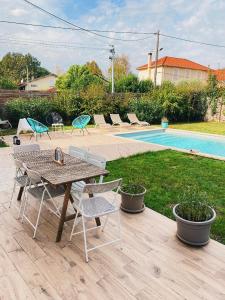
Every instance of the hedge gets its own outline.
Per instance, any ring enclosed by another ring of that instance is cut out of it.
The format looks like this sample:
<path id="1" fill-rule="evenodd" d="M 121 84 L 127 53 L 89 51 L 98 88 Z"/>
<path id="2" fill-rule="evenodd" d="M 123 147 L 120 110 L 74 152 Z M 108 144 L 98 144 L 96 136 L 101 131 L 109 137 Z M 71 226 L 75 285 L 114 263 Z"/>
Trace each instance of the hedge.
<path id="1" fill-rule="evenodd" d="M 107 94 L 104 90 L 91 88 L 85 92 L 79 93 L 69 90 L 61 92 L 49 99 L 43 98 L 24 99 L 20 98 L 11 100 L 6 103 L 4 111 L 4 117 L 8 119 L 12 122 L 13 126 L 17 126 L 18 120 L 25 117 L 31 117 L 45 123 L 47 115 L 52 111 L 56 111 L 61 114 L 66 124 L 71 124 L 71 121 L 80 114 L 104 114 L 109 121 L 109 113 L 119 113 L 123 120 L 126 121 L 126 114 L 131 111 L 136 113 L 141 120 L 145 120 L 151 123 L 159 123 L 163 116 L 168 117 L 170 121 L 199 121 L 203 120 L 207 109 L 207 100 L 205 87 L 197 83 L 183 83 L 176 86 L 170 83 L 164 83 L 162 86 L 148 93 L 142 94 L 133 93 Z"/>

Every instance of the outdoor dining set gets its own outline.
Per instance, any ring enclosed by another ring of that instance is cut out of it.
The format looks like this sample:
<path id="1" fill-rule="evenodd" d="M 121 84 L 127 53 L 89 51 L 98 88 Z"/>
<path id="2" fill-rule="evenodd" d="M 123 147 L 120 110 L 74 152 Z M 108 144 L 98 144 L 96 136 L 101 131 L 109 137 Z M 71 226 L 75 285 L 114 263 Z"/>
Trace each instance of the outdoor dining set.
<path id="1" fill-rule="evenodd" d="M 59 162 L 56 158 L 56 150 L 41 150 L 39 144 L 27 144 L 25 145 L 15 146 L 12 154 L 16 170 L 14 180 L 14 185 L 9 207 L 14 206 L 18 208 L 18 218 L 29 223 L 33 229 L 33 239 L 37 236 L 43 205 L 58 219 L 58 229 L 56 235 L 56 242 L 60 242 L 63 232 L 64 224 L 69 221 L 74 219 L 70 237 L 70 241 L 74 235 L 82 233 L 84 238 L 84 245 L 85 259 L 88 263 L 88 253 L 95 249 L 121 240 L 120 217 L 119 209 L 116 203 L 117 196 L 121 183 L 121 179 L 107 182 L 103 182 L 104 177 L 109 173 L 106 169 L 106 160 L 99 156 L 77 147 L 70 146 L 67 153 L 63 153 L 60 149 L 63 159 Z M 97 246 L 88 247 L 87 235 L 87 231 L 93 230 L 100 227 L 103 232 L 111 214 L 116 214 L 118 218 L 117 222 L 118 228 L 118 236 L 114 239 Z M 31 199 L 37 200 L 37 215 L 34 222 L 30 215 L 32 210 Z M 19 188 L 17 199 L 20 205 L 15 205 L 15 195 L 17 186 Z M 74 212 L 68 215 L 68 206 L 70 202 Z M 94 218 L 96 224 L 94 227 L 86 226 L 90 224 Z M 77 231 L 77 225 L 82 225 L 82 230 Z M 56 200 L 57 197 L 61 197 Z"/>

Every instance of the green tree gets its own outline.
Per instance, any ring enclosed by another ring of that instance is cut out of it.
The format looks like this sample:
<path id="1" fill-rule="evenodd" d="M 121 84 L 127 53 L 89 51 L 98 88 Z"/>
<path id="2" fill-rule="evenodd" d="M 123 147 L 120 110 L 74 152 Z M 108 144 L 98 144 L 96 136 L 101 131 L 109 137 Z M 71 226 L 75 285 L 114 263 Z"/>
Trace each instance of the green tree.
<path id="1" fill-rule="evenodd" d="M 217 109 L 219 98 L 219 94 L 218 81 L 215 74 L 210 73 L 208 78 L 207 85 L 207 93 L 209 105 L 211 108 L 213 114 L 215 114 Z"/>
<path id="2" fill-rule="evenodd" d="M 41 76 L 49 74 L 48 70 L 40 66 L 41 64 L 39 60 L 28 53 L 28 54 L 24 55 L 20 53 L 11 53 L 9 52 L 4 56 L 0 62 L 0 76 L 7 78 L 17 83 L 21 81 L 22 79 L 25 80 L 27 79 L 27 73 L 29 81 L 33 78 L 37 78 Z"/>
<path id="3" fill-rule="evenodd" d="M 64 75 L 58 77 L 56 81 L 56 85 L 57 89 L 62 90 L 69 89 L 73 89 L 79 91 L 85 90 L 89 85 L 96 83 L 101 83 L 102 81 L 100 78 L 95 75 L 92 74 L 86 65 L 81 66 L 79 65 L 72 65 Z"/>
<path id="4" fill-rule="evenodd" d="M 118 92 L 137 92 L 139 84 L 137 76 L 133 74 L 129 74 L 126 76 L 122 77 L 118 80 L 115 83 L 115 91 Z"/>
<path id="5" fill-rule="evenodd" d="M 85 65 L 92 74 L 95 75 L 99 77 L 103 77 L 103 76 L 102 72 L 100 68 L 96 62 L 97 61 L 92 60 L 94 61 L 87 62 Z"/>
<path id="6" fill-rule="evenodd" d="M 126 55 L 122 55 L 120 56 L 116 56 L 114 60 L 114 77 L 115 81 L 121 79 L 123 77 L 124 77 L 130 73 L 130 66 L 128 58 Z M 108 74 L 111 76 L 112 71 L 111 66 L 108 70 Z"/>

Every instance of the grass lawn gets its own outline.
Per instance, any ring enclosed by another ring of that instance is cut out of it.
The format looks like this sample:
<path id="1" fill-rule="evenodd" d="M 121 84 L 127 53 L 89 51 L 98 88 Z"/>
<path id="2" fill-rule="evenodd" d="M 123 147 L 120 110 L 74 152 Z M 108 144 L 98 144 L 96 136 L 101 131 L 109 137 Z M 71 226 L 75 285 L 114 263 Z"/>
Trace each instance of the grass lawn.
<path id="1" fill-rule="evenodd" d="M 179 194 L 183 192 L 187 186 L 192 186 L 196 185 L 203 191 L 207 192 L 209 198 L 217 213 L 217 219 L 213 225 L 211 237 L 224 244 L 225 244 L 225 163 L 221 161 L 190 155 L 183 153 L 170 150 L 155 152 L 150 152 L 129 157 L 109 162 L 106 168 L 111 172 L 107 180 L 115 179 L 121 177 L 125 183 L 129 181 L 139 183 L 145 186 L 147 190 L 145 201 L 146 206 L 170 218 L 173 218 L 172 211 L 172 207 L 178 202 Z"/>
<path id="2" fill-rule="evenodd" d="M 169 125 L 170 128 L 177 129 L 186 130 L 204 132 L 202 133 L 218 134 L 225 135 L 225 122 L 195 122 L 191 123 L 181 123 L 173 124 Z"/>

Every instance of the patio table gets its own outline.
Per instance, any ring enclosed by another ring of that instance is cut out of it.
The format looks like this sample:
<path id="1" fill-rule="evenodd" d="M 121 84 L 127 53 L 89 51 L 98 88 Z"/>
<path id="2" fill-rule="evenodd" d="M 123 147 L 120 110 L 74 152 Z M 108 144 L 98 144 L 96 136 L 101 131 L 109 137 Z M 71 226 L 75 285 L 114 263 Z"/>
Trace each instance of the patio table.
<path id="1" fill-rule="evenodd" d="M 37 172 L 40 174 L 43 180 L 54 186 L 60 185 L 64 185 L 65 191 L 64 199 L 57 233 L 56 242 L 59 242 L 61 239 L 64 223 L 75 218 L 75 213 L 71 215 L 66 216 L 69 200 L 73 204 L 73 199 L 71 195 L 71 191 L 72 183 L 78 181 L 82 181 L 89 182 L 97 176 L 107 175 L 109 172 L 85 161 L 70 155 L 64 153 L 64 159 L 65 165 L 60 165 L 54 162 L 54 150 L 40 150 L 42 151 L 25 152 L 13 154 L 13 157 L 25 163 L 28 168 Z M 21 197 L 23 192 L 23 188 L 20 188 L 17 200 L 21 200 Z M 100 219 L 96 217 L 96 221 L 97 227 L 101 225 Z M 90 198 L 94 195 L 89 195 Z"/>

